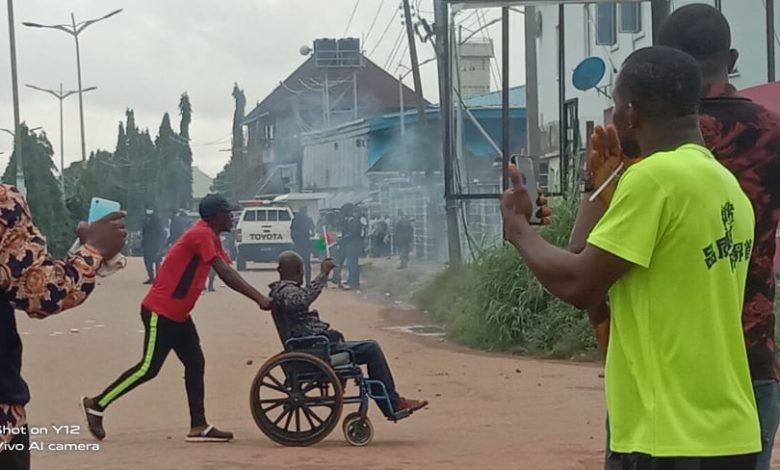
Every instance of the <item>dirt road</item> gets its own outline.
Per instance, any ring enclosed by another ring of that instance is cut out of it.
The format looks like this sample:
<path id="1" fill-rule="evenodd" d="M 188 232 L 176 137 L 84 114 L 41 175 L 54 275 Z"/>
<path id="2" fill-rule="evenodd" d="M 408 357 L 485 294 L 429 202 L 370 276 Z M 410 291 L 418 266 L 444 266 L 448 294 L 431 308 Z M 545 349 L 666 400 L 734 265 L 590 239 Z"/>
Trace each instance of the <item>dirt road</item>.
<path id="1" fill-rule="evenodd" d="M 328 290 L 317 304 L 322 316 L 352 339 L 378 339 L 391 362 L 401 394 L 430 399 L 430 408 L 394 425 L 383 420 L 375 406 L 370 412 L 377 432 L 373 443 L 365 448 L 349 448 L 338 428 L 323 442 L 311 448 L 283 448 L 269 441 L 255 426 L 248 407 L 249 384 L 263 361 L 281 349 L 270 318 L 238 295 L 220 287 L 216 293 L 203 295 L 194 315 L 206 356 L 206 408 L 209 421 L 236 434 L 235 442 L 227 444 L 188 444 L 183 441 L 189 425 L 182 366 L 173 353 L 157 378 L 117 401 L 108 411 L 104 422 L 109 436 L 94 451 L 33 451 L 33 469 L 204 469 L 370 469 L 385 470 L 416 469 L 600 469 L 604 439 L 603 389 L 597 366 L 544 362 L 471 352 L 440 341 L 387 329 L 392 326 L 420 324 L 417 313 L 369 304 L 357 293 Z M 19 328 L 25 344 L 24 371 L 34 398 L 28 409 L 31 425 L 48 431 L 48 435 L 33 436 L 33 441 L 49 443 L 94 443 L 83 425 L 77 397 L 97 393 L 141 357 L 142 329 L 138 310 L 144 290 L 141 265 L 134 259 L 127 271 L 105 281 L 84 307 L 49 320 L 33 321 L 19 316 Z M 265 286 L 275 277 L 272 270 L 247 274 L 253 284 Z M 62 425 L 81 425 L 73 434 L 64 434 Z"/>

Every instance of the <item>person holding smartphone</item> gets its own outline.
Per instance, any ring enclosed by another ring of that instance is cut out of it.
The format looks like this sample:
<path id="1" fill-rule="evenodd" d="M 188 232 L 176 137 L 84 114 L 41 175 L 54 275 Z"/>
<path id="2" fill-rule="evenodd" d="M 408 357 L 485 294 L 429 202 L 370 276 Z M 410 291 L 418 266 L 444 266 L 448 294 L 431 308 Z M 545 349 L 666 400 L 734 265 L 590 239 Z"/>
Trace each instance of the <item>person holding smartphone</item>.
<path id="1" fill-rule="evenodd" d="M 515 167 L 512 175 L 513 187 L 502 196 L 502 212 L 507 240 L 514 245 L 536 277 L 552 294 L 582 309 L 592 309 L 603 304 L 609 292 L 611 314 L 605 378 L 612 468 L 622 470 L 701 469 L 754 470 L 762 441 L 741 323 L 746 278 L 754 236 L 753 207 L 736 179 L 708 150 L 698 126 L 702 76 L 697 63 L 689 54 L 667 47 L 654 47 L 637 50 L 625 60 L 613 91 L 615 133 L 608 131 L 615 148 L 609 154 L 644 157 L 628 167 L 618 179 L 607 210 L 588 237 L 586 247 L 577 254 L 548 244 L 529 225 L 532 204 Z"/>
<path id="2" fill-rule="evenodd" d="M 119 212 L 113 213 L 91 224 L 81 223 L 76 231 L 81 245 L 72 256 L 56 261 L 47 253 L 45 238 L 33 222 L 33 216 L 25 199 L 16 188 L 0 184 L 0 292 L 0 445 L 0 470 L 26 470 L 30 468 L 30 455 L 25 406 L 30 400 L 29 388 L 21 375 L 22 346 L 13 311 L 20 310 L 35 318 L 43 319 L 81 305 L 94 290 L 96 274 L 105 260 L 109 260 L 119 253 L 125 242 L 125 213 Z"/>

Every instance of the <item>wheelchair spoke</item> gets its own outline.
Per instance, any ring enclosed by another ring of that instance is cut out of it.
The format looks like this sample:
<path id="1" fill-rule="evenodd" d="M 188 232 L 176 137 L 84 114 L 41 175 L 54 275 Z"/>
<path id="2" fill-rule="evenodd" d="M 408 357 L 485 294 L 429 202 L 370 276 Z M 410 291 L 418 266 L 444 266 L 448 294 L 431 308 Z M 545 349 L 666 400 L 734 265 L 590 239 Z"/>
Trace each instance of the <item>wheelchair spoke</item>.
<path id="1" fill-rule="evenodd" d="M 267 375 L 267 377 L 271 379 L 272 382 L 279 387 L 280 387 L 284 388 L 285 386 L 269 371 Z"/>
<path id="2" fill-rule="evenodd" d="M 310 410 L 308 406 L 304 405 L 302 408 L 305 416 L 311 422 L 312 418 L 318 422 L 317 426 L 323 425 L 324 421 L 324 420 L 319 417 L 314 411 Z M 314 424 L 312 424 L 312 428 L 315 428 Z"/>
<path id="3" fill-rule="evenodd" d="M 307 420 L 312 430 L 315 430 L 317 427 L 314 423 L 312 419 L 312 415 L 321 425 L 323 421 L 321 420 L 315 415 L 305 406 L 305 405 L 300 408 L 303 410 L 303 414 L 304 416 Z"/>
<path id="4" fill-rule="evenodd" d="M 285 416 L 289 416 L 291 411 L 290 409 L 285 409 L 276 419 L 273 423 L 274 426 L 278 426 L 278 425 Z"/>
<path id="5" fill-rule="evenodd" d="M 291 423 L 292 419 L 293 413 L 291 410 L 290 412 L 288 412 L 286 421 L 284 427 L 284 431 L 289 431 L 289 427 Z"/>
<path id="6" fill-rule="evenodd" d="M 263 412 L 267 413 L 268 412 L 279 407 L 283 405 L 288 401 L 285 399 L 266 399 L 264 400 L 260 400 L 261 407 Z M 262 409 L 262 404 L 271 404 L 271 406 Z"/>
<path id="7" fill-rule="evenodd" d="M 261 384 L 261 385 L 276 391 L 282 393 L 289 395 L 289 390 L 286 389 L 281 385 L 278 386 L 264 381 Z"/>

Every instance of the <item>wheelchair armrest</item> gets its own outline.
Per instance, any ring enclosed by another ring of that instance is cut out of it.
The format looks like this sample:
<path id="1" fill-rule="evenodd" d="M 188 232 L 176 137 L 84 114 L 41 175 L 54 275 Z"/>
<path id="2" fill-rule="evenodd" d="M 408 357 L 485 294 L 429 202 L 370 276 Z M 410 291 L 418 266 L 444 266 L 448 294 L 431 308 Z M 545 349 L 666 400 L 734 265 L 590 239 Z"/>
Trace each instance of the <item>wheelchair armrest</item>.
<path id="1" fill-rule="evenodd" d="M 284 347 L 285 351 L 314 350 L 322 353 L 327 357 L 331 355 L 330 341 L 326 336 L 319 335 L 315 336 L 310 336 L 290 338 L 284 342 Z"/>

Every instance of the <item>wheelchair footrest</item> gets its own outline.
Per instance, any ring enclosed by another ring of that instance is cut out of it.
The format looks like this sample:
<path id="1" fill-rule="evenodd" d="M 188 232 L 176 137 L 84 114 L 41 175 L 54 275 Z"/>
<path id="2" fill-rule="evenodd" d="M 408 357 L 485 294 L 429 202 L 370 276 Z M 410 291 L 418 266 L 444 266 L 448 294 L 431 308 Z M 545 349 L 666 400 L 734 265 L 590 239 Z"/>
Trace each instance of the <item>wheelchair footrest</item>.
<path id="1" fill-rule="evenodd" d="M 394 414 L 387 418 L 390 421 L 396 422 L 400 420 L 408 417 L 412 414 L 410 410 L 406 409 L 407 410 L 402 410 L 392 413 Z"/>

